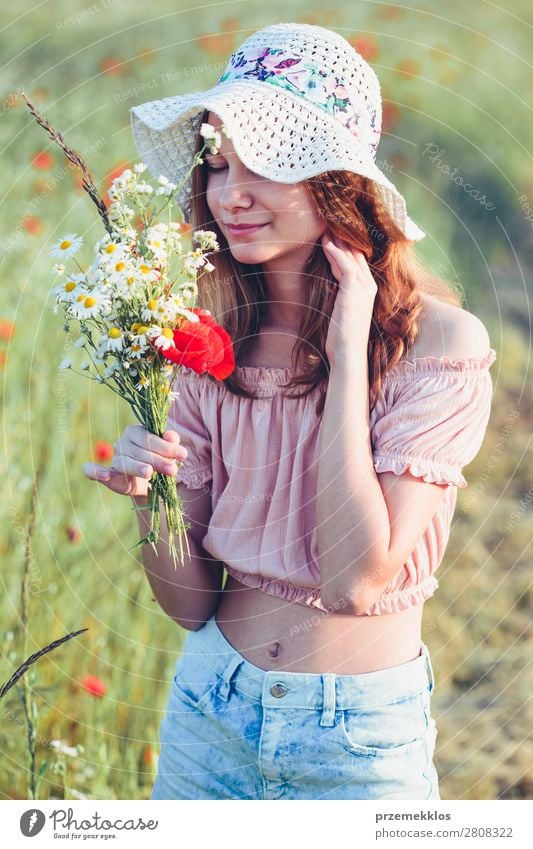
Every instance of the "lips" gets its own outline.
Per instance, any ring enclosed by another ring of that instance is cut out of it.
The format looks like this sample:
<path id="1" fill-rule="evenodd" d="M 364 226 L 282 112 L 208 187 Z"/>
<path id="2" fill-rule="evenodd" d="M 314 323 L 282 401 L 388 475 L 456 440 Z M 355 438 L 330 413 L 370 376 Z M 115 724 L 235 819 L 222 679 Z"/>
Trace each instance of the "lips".
<path id="1" fill-rule="evenodd" d="M 253 232 L 260 229 L 265 226 L 267 226 L 266 224 L 252 225 L 242 225 L 238 226 L 227 224 L 227 228 L 230 233 L 235 234 L 244 234 Z"/>

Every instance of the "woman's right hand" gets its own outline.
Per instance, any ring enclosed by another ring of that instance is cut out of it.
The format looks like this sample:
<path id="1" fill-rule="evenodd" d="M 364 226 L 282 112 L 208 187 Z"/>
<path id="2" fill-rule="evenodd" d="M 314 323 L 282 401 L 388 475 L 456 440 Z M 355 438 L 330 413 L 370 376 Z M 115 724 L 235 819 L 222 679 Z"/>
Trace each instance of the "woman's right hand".
<path id="1" fill-rule="evenodd" d="M 166 430 L 161 438 L 150 432 L 140 424 L 128 425 L 113 447 L 114 453 L 111 468 L 88 462 L 84 464 L 83 471 L 88 478 L 102 483 L 114 492 L 125 495 L 147 497 L 150 479 L 155 471 L 174 476 L 179 471 L 175 461 L 183 461 L 187 456 L 187 451 L 180 443 L 180 437 L 177 431 Z"/>

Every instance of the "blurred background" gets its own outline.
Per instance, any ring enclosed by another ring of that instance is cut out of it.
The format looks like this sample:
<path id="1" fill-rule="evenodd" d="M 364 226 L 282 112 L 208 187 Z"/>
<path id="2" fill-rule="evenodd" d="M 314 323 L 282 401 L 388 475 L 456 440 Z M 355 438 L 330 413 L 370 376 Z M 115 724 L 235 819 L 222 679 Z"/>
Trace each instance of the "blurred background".
<path id="1" fill-rule="evenodd" d="M 0 251 L 2 298 L 0 309 L 0 390 L 3 395 L 1 525 L 0 682 L 5 682 L 29 655 L 73 630 L 89 629 L 41 658 L 26 675 L 26 693 L 16 684 L 0 702 L 0 745 L 4 754 L 0 799 L 29 798 L 40 772 L 37 798 L 149 799 L 158 757 L 158 732 L 175 663 L 185 635 L 155 604 L 136 549 L 137 523 L 129 501 L 88 480 L 81 470 L 85 461 L 110 462 L 113 443 L 133 416 L 114 394 L 57 367 L 69 351 L 60 313 L 54 316 L 49 291 L 54 282 L 48 248 L 66 233 L 81 232 L 86 240 L 79 259 L 90 261 L 89 247 L 104 231 L 75 169 L 32 117 L 20 94 L 22 90 L 88 164 L 102 195 L 115 175 L 138 160 L 129 124 L 129 109 L 140 102 L 211 87 L 222 73 L 231 51 L 256 29 L 278 21 L 306 22 L 331 28 L 346 37 L 377 71 L 383 95 L 383 130 L 376 160 L 406 198 L 409 214 L 428 234 L 416 249 L 434 270 L 462 286 L 466 307 L 485 322 L 498 357 L 491 369 L 494 385 L 493 412 L 482 450 L 465 472 L 469 486 L 460 491 L 449 544 L 438 574 L 440 589 L 425 605 L 423 638 L 430 648 L 437 680 L 431 708 L 439 730 L 435 756 L 443 799 L 530 799 L 533 792 L 530 689 L 531 588 L 532 486 L 526 463 L 533 417 L 530 372 L 533 191 L 530 53 L 531 4 L 513 0 L 503 9 L 489 2 L 338 2 L 325 11 L 323 2 L 236 0 L 192 6 L 179 0 L 44 1 L 1 10 L 0 133 L 1 166 Z M 33 730 L 33 760 L 28 742 L 27 715 Z M 31 508 L 34 479 L 39 468 L 38 492 Z M 20 593 L 24 571 L 26 607 Z"/>

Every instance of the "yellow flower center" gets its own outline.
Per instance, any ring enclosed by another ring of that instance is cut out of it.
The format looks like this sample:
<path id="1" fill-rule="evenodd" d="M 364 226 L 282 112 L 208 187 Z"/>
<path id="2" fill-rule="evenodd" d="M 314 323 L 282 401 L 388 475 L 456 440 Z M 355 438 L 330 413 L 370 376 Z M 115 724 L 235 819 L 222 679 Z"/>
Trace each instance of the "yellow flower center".
<path id="1" fill-rule="evenodd" d="M 172 339 L 173 337 L 173 330 L 170 328 L 163 328 L 162 331 L 162 335 L 168 338 Z"/>
<path id="2" fill-rule="evenodd" d="M 148 330 L 149 329 L 148 326 L 139 325 L 138 328 L 137 332 L 139 336 L 140 335 L 145 334 Z"/>
<path id="3" fill-rule="evenodd" d="M 127 283 L 130 287 L 131 286 L 135 283 L 135 278 L 130 276 L 130 277 L 127 278 Z"/>
<path id="4" fill-rule="evenodd" d="M 65 240 L 60 243 L 60 248 L 61 250 L 65 250 L 69 248 L 71 246 L 72 242 L 69 240 Z"/>
<path id="5" fill-rule="evenodd" d="M 121 335 L 121 330 L 118 328 L 114 327 L 109 329 L 108 333 L 108 337 L 115 339 L 119 338 Z"/>
<path id="6" fill-rule="evenodd" d="M 78 302 L 84 301 L 86 297 L 83 293 L 79 295 L 76 300 Z"/>
<path id="7" fill-rule="evenodd" d="M 141 273 L 146 274 L 147 274 L 151 271 L 150 267 L 144 264 L 140 266 L 140 269 Z"/>
<path id="8" fill-rule="evenodd" d="M 105 251 L 109 254 L 113 253 L 116 249 L 116 245 L 112 243 L 108 245 L 107 245 L 105 249 Z"/>
<path id="9" fill-rule="evenodd" d="M 125 264 L 122 260 L 115 265 L 115 270 L 118 272 L 122 271 L 125 267 Z"/>
<path id="10" fill-rule="evenodd" d="M 95 298 L 90 296 L 85 298 L 84 307 L 89 308 L 95 306 L 97 302 Z"/>
<path id="11" fill-rule="evenodd" d="M 170 387 L 168 383 L 161 385 L 161 390 L 164 394 L 168 394 L 170 390 Z"/>
<path id="12" fill-rule="evenodd" d="M 147 306 L 149 310 L 154 311 L 157 307 L 158 303 L 157 300 L 153 299 L 151 299 L 150 301 L 149 299 Z"/>
<path id="13" fill-rule="evenodd" d="M 66 283 L 64 288 L 66 292 L 70 292 L 74 290 L 76 288 L 76 284 L 74 281 L 70 281 Z"/>
<path id="14" fill-rule="evenodd" d="M 131 332 L 134 332 L 134 334 L 141 325 L 138 323 L 133 323 L 131 327 Z"/>

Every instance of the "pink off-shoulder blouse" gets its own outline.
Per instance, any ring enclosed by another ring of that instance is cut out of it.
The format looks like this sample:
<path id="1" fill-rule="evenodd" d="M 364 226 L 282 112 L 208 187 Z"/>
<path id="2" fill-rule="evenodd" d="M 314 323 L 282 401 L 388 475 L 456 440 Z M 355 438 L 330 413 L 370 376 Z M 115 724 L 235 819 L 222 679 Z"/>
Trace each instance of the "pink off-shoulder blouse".
<path id="1" fill-rule="evenodd" d="M 284 397 L 280 386 L 288 381 L 293 368 L 237 366 L 237 372 L 261 397 L 257 400 L 235 396 L 223 385 L 183 367 L 172 388 L 180 395 L 172 401 L 167 426 L 178 431 L 189 454 L 177 476 L 189 489 L 199 489 L 212 482 L 212 517 L 202 541 L 203 548 L 243 584 L 290 601 L 325 610 L 320 598 L 320 579 L 315 523 L 315 500 L 318 466 L 318 437 L 321 418 L 314 413 L 320 390 L 318 386 L 304 399 Z M 461 469 L 472 461 L 482 445 L 491 410 L 493 387 L 489 367 L 497 357 L 492 347 L 484 357 L 455 360 L 430 356 L 399 361 L 383 378 L 383 392 L 369 415 L 375 472 L 409 473 L 427 482 L 448 483 L 446 494 L 415 549 L 375 602 L 360 615 L 378 615 L 404 610 L 431 597 L 439 585 L 435 575 L 445 552 L 459 488 L 468 486 Z"/>

